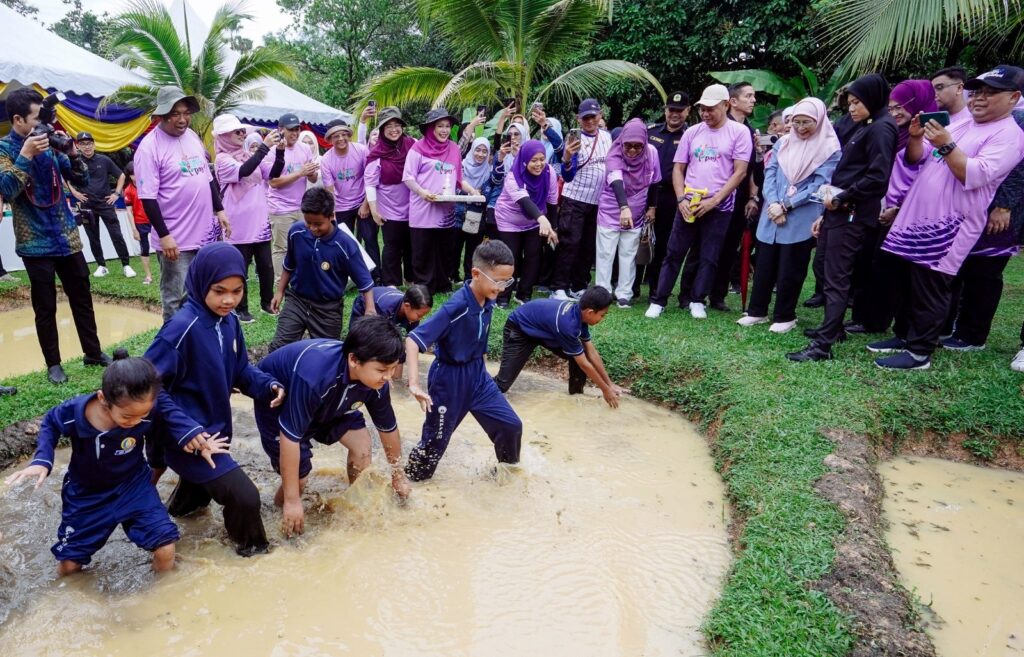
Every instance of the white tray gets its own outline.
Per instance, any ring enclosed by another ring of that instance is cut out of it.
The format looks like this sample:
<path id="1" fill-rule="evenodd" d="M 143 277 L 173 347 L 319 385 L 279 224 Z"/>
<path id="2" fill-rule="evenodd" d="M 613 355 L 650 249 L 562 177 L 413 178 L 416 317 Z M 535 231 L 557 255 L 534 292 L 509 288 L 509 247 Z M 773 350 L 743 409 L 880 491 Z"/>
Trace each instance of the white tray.
<path id="1" fill-rule="evenodd" d="M 443 195 L 439 194 L 435 196 L 435 202 L 445 202 L 468 203 L 482 203 L 486 202 L 486 197 L 482 195 L 476 195 L 472 196 L 466 195 Z"/>

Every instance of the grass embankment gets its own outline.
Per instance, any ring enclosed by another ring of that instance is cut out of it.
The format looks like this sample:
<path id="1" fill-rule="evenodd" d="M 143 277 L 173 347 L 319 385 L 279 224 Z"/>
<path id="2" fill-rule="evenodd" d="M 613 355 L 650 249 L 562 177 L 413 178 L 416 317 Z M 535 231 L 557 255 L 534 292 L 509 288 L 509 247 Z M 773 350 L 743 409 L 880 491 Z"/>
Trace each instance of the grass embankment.
<path id="1" fill-rule="evenodd" d="M 854 337 L 836 348 L 836 362 L 798 365 L 788 362 L 783 355 L 807 342 L 798 331 L 775 337 L 763 325 L 746 330 L 734 324 L 739 313 L 712 313 L 707 321 L 692 320 L 688 313 L 672 307 L 658 320 L 644 319 L 642 304 L 628 310 L 612 309 L 607 320 L 593 331 L 595 340 L 614 379 L 630 382 L 635 396 L 673 406 L 696 420 L 713 438 L 713 449 L 737 516 L 739 551 L 719 601 L 704 626 L 717 656 L 820 657 L 844 655 L 854 642 L 846 619 L 825 595 L 809 586 L 827 572 L 834 557 L 833 541 L 844 525 L 838 510 L 814 492 L 813 483 L 826 471 L 822 461 L 833 449 L 821 430 L 834 427 L 879 439 L 931 434 L 941 437 L 963 434 L 968 447 L 982 457 L 1008 441 L 1019 451 L 1024 433 L 1024 377 L 1009 370 L 1024 309 L 1024 261 L 1014 259 L 1007 271 L 1007 286 L 987 351 L 967 354 L 940 351 L 929 371 L 900 373 L 877 370 L 864 346 L 872 338 Z M 0 399 L 0 427 L 40 415 L 60 400 L 98 387 L 100 371 L 77 363 L 68 365 L 70 385 L 51 387 L 40 372 L 6 381 L 21 388 L 18 397 Z M 158 289 L 116 275 L 94 281 L 95 292 L 107 296 L 158 301 Z M 244 327 L 250 347 L 270 340 L 275 320 L 257 313 L 257 323 Z M 491 332 L 492 355 L 499 355 L 503 313 L 499 313 Z M 134 353 L 143 352 L 153 332 L 131 338 L 125 345 Z M 801 327 L 817 324 L 821 312 L 800 308 Z M 730 295 L 729 304 L 739 306 L 738 298 Z"/>

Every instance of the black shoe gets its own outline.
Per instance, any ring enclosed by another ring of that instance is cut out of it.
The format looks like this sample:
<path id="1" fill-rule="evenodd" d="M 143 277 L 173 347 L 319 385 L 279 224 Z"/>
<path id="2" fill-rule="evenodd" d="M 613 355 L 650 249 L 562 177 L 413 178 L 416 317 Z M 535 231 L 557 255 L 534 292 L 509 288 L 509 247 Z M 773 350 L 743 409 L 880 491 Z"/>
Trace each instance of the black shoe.
<path id="1" fill-rule="evenodd" d="M 712 309 L 723 312 L 730 312 L 730 308 L 725 302 L 724 300 L 713 300 L 709 303 L 709 307 Z"/>
<path id="2" fill-rule="evenodd" d="M 817 344 L 812 343 L 802 350 L 797 352 L 787 353 L 786 358 L 795 362 L 809 362 L 831 360 L 833 356 L 830 348 L 818 346 Z"/>
<path id="3" fill-rule="evenodd" d="M 849 322 L 844 323 L 844 328 L 847 333 L 856 334 L 865 334 L 869 332 L 863 324 L 851 321 L 847 321 Z"/>
<path id="4" fill-rule="evenodd" d="M 617 299 L 617 304 L 618 308 L 625 309 L 631 307 L 631 300 L 623 298 L 619 298 L 621 299 Z"/>
<path id="5" fill-rule="evenodd" d="M 111 357 L 105 353 L 101 352 L 97 357 L 84 356 L 83 360 L 83 364 L 87 366 L 98 366 L 107 367 L 114 361 Z"/>
<path id="6" fill-rule="evenodd" d="M 503 309 L 508 309 L 509 305 L 509 300 L 505 299 L 499 299 L 496 303 L 496 307 Z"/>
<path id="7" fill-rule="evenodd" d="M 268 554 L 270 551 L 270 544 L 263 544 L 263 545 L 240 547 L 236 547 L 236 554 L 242 557 L 246 557 L 246 558 L 261 554 Z"/>
<path id="8" fill-rule="evenodd" d="M 248 312 L 238 312 L 237 316 L 240 323 L 247 324 L 254 323 L 255 321 L 252 315 Z"/>
<path id="9" fill-rule="evenodd" d="M 13 386 L 0 386 L 0 396 L 8 396 L 17 394 L 17 388 Z"/>
<path id="10" fill-rule="evenodd" d="M 68 377 L 60 364 L 57 364 L 48 368 L 48 372 L 47 377 L 50 382 L 56 384 L 63 384 L 68 382 Z"/>
<path id="11" fill-rule="evenodd" d="M 804 307 L 811 308 L 816 308 L 821 307 L 825 305 L 825 299 L 824 294 L 820 293 L 816 293 L 809 298 L 803 303 Z"/>

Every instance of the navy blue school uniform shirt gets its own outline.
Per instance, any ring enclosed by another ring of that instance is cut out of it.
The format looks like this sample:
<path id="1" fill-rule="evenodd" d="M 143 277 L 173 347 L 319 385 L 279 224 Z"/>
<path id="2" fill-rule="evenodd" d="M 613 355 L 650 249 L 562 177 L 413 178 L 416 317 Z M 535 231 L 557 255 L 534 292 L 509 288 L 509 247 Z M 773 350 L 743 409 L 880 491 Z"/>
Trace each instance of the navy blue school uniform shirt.
<path id="1" fill-rule="evenodd" d="M 397 314 L 404 300 L 404 293 L 396 288 L 385 286 L 373 287 L 372 293 L 377 314 L 385 317 L 393 324 L 407 331 L 411 331 L 418 326 L 419 322 L 411 323 L 404 319 L 398 319 Z M 353 302 L 349 326 L 357 319 L 365 315 L 365 300 L 360 294 Z"/>
<path id="2" fill-rule="evenodd" d="M 59 439 L 64 436 L 70 440 L 72 451 L 67 477 L 83 488 L 98 490 L 111 489 L 137 475 L 141 469 L 149 470 L 144 455 L 144 440 L 151 438 L 160 421 L 160 414 L 155 408 L 137 425 L 129 429 L 117 427 L 104 431 L 95 428 L 86 418 L 85 411 L 87 404 L 97 396 L 95 392 L 70 399 L 55 407 L 47 413 L 41 425 L 31 465 L 41 465 L 52 471 L 55 452 Z"/>
<path id="3" fill-rule="evenodd" d="M 549 348 L 562 351 L 569 356 L 575 356 L 584 353 L 584 343 L 591 340 L 589 326 L 582 321 L 580 305 L 573 301 L 563 301 L 548 298 L 529 301 L 512 312 L 507 321 L 517 327 L 525 334 L 536 339 Z"/>
<path id="4" fill-rule="evenodd" d="M 232 434 L 232 419 L 230 401 L 232 387 L 253 398 L 270 401 L 276 394 L 270 387 L 277 382 L 249 362 L 241 326 L 233 312 L 222 318 L 189 297 L 182 307 L 160 330 L 145 355 L 155 366 L 164 384 L 156 406 L 169 418 L 168 411 L 179 410 L 189 418 L 187 426 L 177 421 L 167 423 L 166 440 L 170 441 L 166 454 L 167 465 L 188 481 L 199 484 L 214 480 L 239 466 L 228 454 L 213 455 L 215 470 L 202 458 L 179 449 L 201 431 L 230 438 Z"/>
<path id="5" fill-rule="evenodd" d="M 379 390 L 375 390 L 349 378 L 349 370 L 341 341 L 326 339 L 310 339 L 289 344 L 273 352 L 259 363 L 259 369 L 275 380 L 284 381 L 287 395 L 283 404 L 275 409 L 270 409 L 268 403 L 258 402 L 263 409 L 278 414 L 278 422 L 283 434 L 295 442 L 316 435 L 318 431 L 329 429 L 335 419 L 349 413 L 360 413 L 364 405 L 378 431 L 389 432 L 397 429 L 397 421 L 392 407 L 389 383 Z"/>
<path id="6" fill-rule="evenodd" d="M 362 257 L 358 244 L 335 225 L 331 237 L 315 238 L 302 221 L 293 224 L 288 233 L 288 245 L 283 267 L 291 273 L 289 288 L 303 298 L 318 302 L 336 301 L 343 298 L 349 277 L 355 282 L 361 293 L 373 288 L 373 279 Z"/>
<path id="7" fill-rule="evenodd" d="M 481 306 L 470 288 L 470 282 L 466 282 L 459 290 L 452 294 L 442 307 L 409 334 L 419 347 L 420 352 L 426 352 L 432 345 L 436 345 L 435 354 L 439 361 L 451 364 L 463 364 L 475 361 L 481 362 L 488 349 L 488 334 L 495 302 L 489 299 Z"/>

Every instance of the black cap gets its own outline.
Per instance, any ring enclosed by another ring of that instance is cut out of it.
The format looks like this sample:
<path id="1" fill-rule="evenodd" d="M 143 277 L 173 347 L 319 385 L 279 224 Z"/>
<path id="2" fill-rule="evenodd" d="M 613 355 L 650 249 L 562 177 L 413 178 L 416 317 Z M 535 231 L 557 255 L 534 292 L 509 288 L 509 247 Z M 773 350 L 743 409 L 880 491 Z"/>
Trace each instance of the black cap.
<path id="1" fill-rule="evenodd" d="M 690 106 L 690 101 L 687 92 L 677 91 L 670 94 L 666 102 L 666 107 L 670 109 L 685 109 Z"/>
<path id="2" fill-rule="evenodd" d="M 601 112 L 601 104 L 595 99 L 585 99 L 579 104 L 577 114 L 579 117 L 583 117 L 591 115 L 595 115 Z"/>
<path id="3" fill-rule="evenodd" d="M 430 109 L 420 126 L 422 132 L 426 127 L 443 119 L 449 119 L 450 122 L 454 124 L 457 120 L 443 107 Z"/>
<path id="4" fill-rule="evenodd" d="M 279 127 L 282 128 L 292 129 L 300 127 L 301 123 L 298 117 L 293 113 L 286 113 L 279 118 Z"/>
<path id="5" fill-rule="evenodd" d="M 1000 90 L 1019 91 L 1024 92 L 1024 69 L 1009 65 L 999 65 L 994 69 L 969 80 L 964 83 L 964 88 L 968 90 L 979 90 L 983 85 Z"/>
<path id="6" fill-rule="evenodd" d="M 78 133 L 75 137 L 75 142 L 91 141 L 95 141 L 93 136 L 91 133 L 84 131 Z"/>

